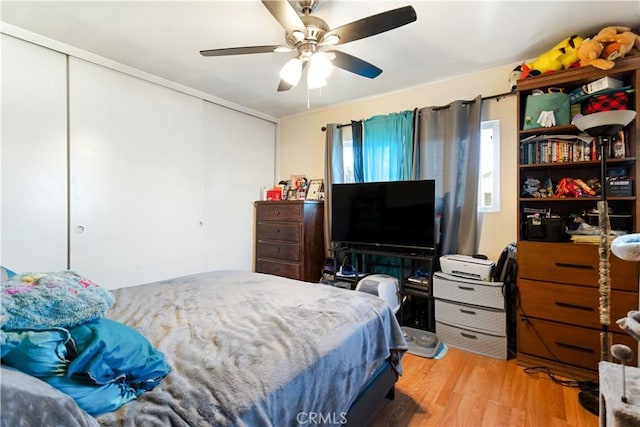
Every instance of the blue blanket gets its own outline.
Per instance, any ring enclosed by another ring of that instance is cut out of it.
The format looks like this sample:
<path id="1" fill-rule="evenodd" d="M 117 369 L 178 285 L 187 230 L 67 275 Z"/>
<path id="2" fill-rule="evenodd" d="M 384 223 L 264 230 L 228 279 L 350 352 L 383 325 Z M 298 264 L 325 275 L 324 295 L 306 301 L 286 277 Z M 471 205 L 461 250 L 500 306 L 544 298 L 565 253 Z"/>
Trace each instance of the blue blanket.
<path id="1" fill-rule="evenodd" d="M 0 324 L 3 330 L 24 329 L 45 329 L 57 327 L 68 328 L 76 326 L 95 319 L 101 318 L 114 303 L 114 298 L 108 290 L 102 288 L 88 279 L 72 271 L 61 271 L 63 272 L 17 274 L 0 284 L 1 303 L 0 312 Z"/>
<path id="2" fill-rule="evenodd" d="M 156 386 L 169 372 L 170 368 L 165 361 L 164 355 L 153 347 L 145 337 L 126 325 L 107 319 L 98 319 L 71 329 L 57 328 L 42 330 L 26 330 L 0 331 L 2 362 L 30 375 L 41 379 L 72 397 L 80 407 L 90 414 L 97 415 L 114 410 Z"/>

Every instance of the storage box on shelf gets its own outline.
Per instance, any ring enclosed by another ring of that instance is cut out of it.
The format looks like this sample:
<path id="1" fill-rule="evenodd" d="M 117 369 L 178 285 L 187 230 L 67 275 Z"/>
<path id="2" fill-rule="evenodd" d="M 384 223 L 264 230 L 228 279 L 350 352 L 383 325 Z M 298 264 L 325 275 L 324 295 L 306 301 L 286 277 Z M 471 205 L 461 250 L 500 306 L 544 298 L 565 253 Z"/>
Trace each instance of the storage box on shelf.
<path id="1" fill-rule="evenodd" d="M 597 144 L 588 138 L 579 138 L 579 130 L 573 125 L 523 130 L 526 99 L 535 89 L 561 88 L 569 94 L 593 82 L 619 80 L 625 89 L 628 109 L 640 111 L 640 54 L 617 61 L 613 69 L 604 71 L 590 66 L 567 70 L 518 81 L 518 115 L 521 145 L 518 179 L 518 221 L 520 228 L 518 247 L 518 293 L 519 297 L 518 342 L 518 363 L 525 366 L 546 366 L 561 375 L 584 379 L 594 379 L 599 358 L 598 273 L 598 244 L 563 242 L 565 236 L 558 236 L 553 227 L 559 223 L 563 225 L 577 214 L 593 225 L 594 211 L 600 198 L 599 185 L 607 185 L 607 200 L 614 220 L 612 226 L 637 233 L 640 210 L 634 184 L 640 172 L 638 166 L 640 128 L 636 118 L 608 149 L 606 183 L 599 182 L 601 166 Z M 638 307 L 638 266 L 611 256 L 612 308 L 612 325 L 610 329 L 614 334 L 614 341 L 634 345 L 625 335 L 617 333 L 615 317 Z M 541 218 L 536 229 L 530 217 L 537 212 Z M 559 184 L 575 184 L 580 190 L 558 188 Z M 595 191 L 587 191 L 583 184 Z M 561 193 L 565 197 L 552 197 Z M 533 226 L 536 234 L 530 235 Z"/>

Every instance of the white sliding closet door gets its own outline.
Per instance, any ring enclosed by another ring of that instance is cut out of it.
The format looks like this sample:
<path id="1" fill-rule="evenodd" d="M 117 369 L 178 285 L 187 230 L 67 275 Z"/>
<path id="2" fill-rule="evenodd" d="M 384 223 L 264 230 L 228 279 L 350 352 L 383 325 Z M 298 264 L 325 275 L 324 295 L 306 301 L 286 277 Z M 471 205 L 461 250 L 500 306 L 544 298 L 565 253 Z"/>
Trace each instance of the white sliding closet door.
<path id="1" fill-rule="evenodd" d="M 70 62 L 70 94 L 71 266 L 107 288 L 126 286 L 202 271 L 204 267 L 204 216 L 203 101 L 125 74 L 72 58 Z"/>
<path id="2" fill-rule="evenodd" d="M 273 185 L 275 165 L 275 144 L 276 132 L 274 123 L 228 109 L 211 103 L 205 102 L 206 210 L 206 266 L 207 270 L 224 269 L 238 269 L 248 271 L 252 269 L 254 245 L 254 211 L 253 202 L 260 199 L 262 185 Z"/>
<path id="3" fill-rule="evenodd" d="M 1 109 L 1 227 L 0 264 L 19 272 L 50 271 L 67 269 L 67 170 L 66 55 L 2 34 L 1 39 L 2 86 Z"/>

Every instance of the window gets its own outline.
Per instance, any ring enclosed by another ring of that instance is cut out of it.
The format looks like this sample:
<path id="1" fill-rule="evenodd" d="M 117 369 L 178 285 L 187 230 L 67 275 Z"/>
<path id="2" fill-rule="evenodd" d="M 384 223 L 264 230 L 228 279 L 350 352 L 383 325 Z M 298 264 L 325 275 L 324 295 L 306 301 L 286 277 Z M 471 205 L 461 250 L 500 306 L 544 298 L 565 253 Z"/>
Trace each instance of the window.
<path id="1" fill-rule="evenodd" d="M 354 165 L 353 144 L 352 139 L 343 139 L 343 157 L 344 179 L 343 183 L 351 183 L 355 182 L 354 169 Z"/>
<path id="2" fill-rule="evenodd" d="M 480 158 L 479 177 L 478 212 L 498 212 L 500 209 L 500 173 L 499 169 L 500 163 L 500 124 L 499 120 L 481 122 L 481 137 Z"/>
<path id="3" fill-rule="evenodd" d="M 342 130 L 343 174 L 343 183 L 355 183 L 354 160 L 353 143 L 352 130 L 352 126 L 344 126 Z"/>

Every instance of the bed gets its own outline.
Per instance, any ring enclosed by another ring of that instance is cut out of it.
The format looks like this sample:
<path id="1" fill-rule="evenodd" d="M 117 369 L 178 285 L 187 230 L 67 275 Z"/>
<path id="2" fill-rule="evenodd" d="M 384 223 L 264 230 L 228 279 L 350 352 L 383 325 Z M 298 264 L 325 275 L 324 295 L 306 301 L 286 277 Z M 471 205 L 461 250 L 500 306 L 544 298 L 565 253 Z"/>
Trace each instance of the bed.
<path id="1" fill-rule="evenodd" d="M 165 357 L 171 372 L 152 389 L 114 411 L 91 417 L 75 405 L 73 401 L 44 382 L 3 365 L 2 388 L 2 425 L 153 426 L 223 426 L 364 425 L 385 398 L 392 398 L 394 385 L 401 372 L 401 358 L 407 348 L 402 332 L 390 307 L 381 299 L 369 294 L 263 274 L 233 271 L 218 271 L 187 276 L 153 283 L 113 290 L 114 303 L 105 314 L 107 318 L 127 325 L 147 338 Z M 46 408 L 30 412 L 29 407 Z"/>

